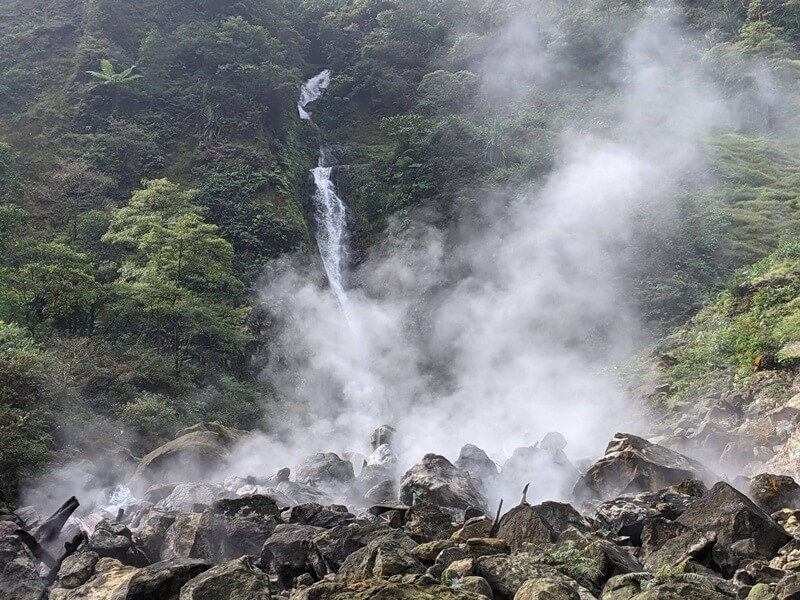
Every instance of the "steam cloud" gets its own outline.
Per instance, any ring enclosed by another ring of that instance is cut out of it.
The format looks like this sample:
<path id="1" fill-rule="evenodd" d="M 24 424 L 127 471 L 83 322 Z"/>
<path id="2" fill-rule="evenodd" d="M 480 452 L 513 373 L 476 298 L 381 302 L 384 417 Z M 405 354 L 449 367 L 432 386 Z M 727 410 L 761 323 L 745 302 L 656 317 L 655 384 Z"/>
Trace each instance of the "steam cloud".
<path id="1" fill-rule="evenodd" d="M 650 220 L 652 226 L 668 228 L 682 179 L 702 168 L 701 144 L 712 128 L 730 123 L 731 115 L 703 69 L 700 51 L 666 9 L 652 9 L 625 43 L 624 60 L 605 75 L 616 84 L 612 101 L 586 107 L 597 112 L 601 127 L 561 131 L 559 164 L 541 187 L 512 192 L 493 190 L 465 194 L 463 216 L 450 232 L 429 228 L 424 214 L 386 238 L 387 242 L 351 273 L 350 324 L 318 275 L 303 273 L 290 263 L 274 267 L 259 295 L 277 321 L 279 334 L 264 374 L 293 408 L 283 431 L 274 432 L 284 443 L 277 455 L 295 461 L 313 451 L 365 450 L 370 430 L 385 421 L 399 428 L 398 450 L 408 465 L 427 452 L 440 452 L 454 459 L 462 443 L 475 443 L 501 461 L 519 445 L 530 445 L 551 430 L 561 431 L 570 442 L 567 452 L 574 457 L 598 454 L 613 432 L 622 429 L 642 430 L 633 400 L 626 397 L 614 375 L 613 363 L 629 355 L 641 340 L 636 307 L 630 298 L 625 277 L 635 220 Z M 502 84 L 507 98 L 518 98 L 527 87 L 552 85 L 556 73 L 568 71 L 568 64 L 548 64 L 536 31 L 521 32 L 517 21 L 512 32 L 501 37 L 480 66 L 494 75 L 486 80 L 494 101 Z M 524 34 L 531 42 L 514 48 L 508 41 Z M 546 497 L 550 491 L 539 488 L 533 496 Z"/>

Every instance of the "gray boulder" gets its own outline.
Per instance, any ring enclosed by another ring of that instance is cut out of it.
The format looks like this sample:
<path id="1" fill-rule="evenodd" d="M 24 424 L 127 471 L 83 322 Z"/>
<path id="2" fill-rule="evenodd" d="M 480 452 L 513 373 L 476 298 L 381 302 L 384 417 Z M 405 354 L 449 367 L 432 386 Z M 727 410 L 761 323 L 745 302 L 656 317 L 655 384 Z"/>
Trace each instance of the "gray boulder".
<path id="1" fill-rule="evenodd" d="M 678 484 L 687 479 L 698 479 L 706 481 L 717 479 L 700 463 L 665 447 L 654 444 L 642 438 L 628 434 L 617 433 L 607 447 L 604 456 L 592 465 L 575 486 L 574 495 L 581 500 L 595 499 L 610 500 L 624 494 L 634 494 L 642 492 L 656 492 L 664 488 Z"/>
<path id="2" fill-rule="evenodd" d="M 270 600 L 269 582 L 266 574 L 255 566 L 249 557 L 242 557 L 215 567 L 197 576 L 181 588 L 179 600 Z"/>
<path id="3" fill-rule="evenodd" d="M 406 504 L 412 504 L 414 500 L 423 500 L 444 507 L 465 510 L 471 507 L 479 508 L 485 512 L 487 508 L 487 501 L 481 489 L 480 483 L 465 472 L 457 468 L 444 457 L 436 454 L 426 454 L 420 463 L 414 466 L 402 476 L 400 488 L 400 501 Z"/>

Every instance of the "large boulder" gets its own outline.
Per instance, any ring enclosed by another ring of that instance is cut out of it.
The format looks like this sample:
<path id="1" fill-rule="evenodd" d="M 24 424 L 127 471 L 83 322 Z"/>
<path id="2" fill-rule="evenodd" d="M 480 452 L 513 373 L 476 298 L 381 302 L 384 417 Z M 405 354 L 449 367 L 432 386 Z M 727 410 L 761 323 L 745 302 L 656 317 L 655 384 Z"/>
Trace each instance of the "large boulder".
<path id="1" fill-rule="evenodd" d="M 676 491 L 674 487 L 656 492 L 647 492 L 636 494 L 626 494 L 600 504 L 596 510 L 596 523 L 614 534 L 632 537 L 637 546 L 641 535 L 642 525 L 646 519 L 661 518 L 669 520 L 675 520 L 693 504 L 697 501 L 698 497 Z"/>
<path id="2" fill-rule="evenodd" d="M 337 573 L 346 558 L 378 537 L 391 533 L 390 529 L 378 525 L 361 523 L 350 523 L 332 528 L 316 534 L 302 543 L 307 559 L 316 574 L 317 578 L 321 579 L 327 575 Z"/>
<path id="3" fill-rule="evenodd" d="M 307 457 L 297 471 L 295 478 L 298 483 L 320 489 L 335 495 L 344 493 L 355 479 L 353 466 L 351 462 L 340 458 L 337 454 L 331 452 L 327 453 L 320 453 Z"/>
<path id="4" fill-rule="evenodd" d="M 128 582 L 141 570 L 135 567 L 124 565 L 116 559 L 104 558 L 99 560 L 95 566 L 94 575 L 83 584 L 73 589 L 54 588 L 49 595 L 50 600 L 107 600 L 111 599 L 118 600 L 126 600 L 126 593 Z"/>
<path id="5" fill-rule="evenodd" d="M 703 497 L 699 499 L 678 518 L 676 522 L 700 532 L 713 532 L 717 540 L 713 550 L 715 562 L 725 571 L 730 571 L 737 566 L 736 555 L 743 555 L 749 558 L 758 558 L 771 559 L 791 538 L 775 521 L 743 494 L 739 492 L 727 483 L 719 482 Z"/>
<path id="6" fill-rule="evenodd" d="M 207 510 L 202 513 L 182 514 L 177 515 L 174 521 L 165 534 L 163 543 L 160 550 L 161 561 L 182 558 L 212 559 L 213 553 L 213 534 L 211 513 Z"/>
<path id="7" fill-rule="evenodd" d="M 416 585 L 412 583 L 392 583 L 384 581 L 371 581 L 358 584 L 352 584 L 321 582 L 315 584 L 294 594 L 291 600 L 487 600 L 484 595 L 455 587 L 447 587 L 442 585 L 428 584 Z"/>
<path id="8" fill-rule="evenodd" d="M 458 458 L 454 464 L 459 469 L 470 474 L 473 477 L 479 480 L 483 486 L 482 491 L 486 494 L 491 489 L 495 487 L 499 479 L 499 470 L 497 466 L 482 449 L 472 444 L 466 444 L 461 448 Z"/>
<path id="9" fill-rule="evenodd" d="M 142 492 L 152 483 L 187 482 L 202 480 L 204 476 L 222 463 L 227 456 L 232 445 L 242 438 L 242 432 L 214 424 L 201 424 L 185 430 L 175 439 L 159 447 L 143 457 L 129 483 L 135 491 Z"/>
<path id="10" fill-rule="evenodd" d="M 188 581 L 211 567 L 210 563 L 202 560 L 192 559 L 174 559 L 156 563 L 140 569 L 130 578 L 124 589 L 124 593 L 117 592 L 113 600 L 150 600 L 154 599 L 165 600 L 177 600 L 181 589 Z"/>
<path id="11" fill-rule="evenodd" d="M 785 508 L 800 509 L 800 486 L 790 476 L 764 473 L 755 476 L 749 481 L 748 496 L 761 508 L 769 514 Z"/>
<path id="12" fill-rule="evenodd" d="M 678 484 L 687 479 L 711 480 L 716 478 L 700 463 L 665 447 L 654 444 L 642 438 L 628 434 L 617 433 L 606 448 L 605 455 L 591 466 L 575 487 L 574 493 L 577 498 L 586 500 L 591 499 L 609 500 L 624 494 L 633 494 L 643 492 L 656 492 L 664 488 Z"/>
<path id="13" fill-rule="evenodd" d="M 180 591 L 180 600 L 270 600 L 269 582 L 266 574 L 255 566 L 249 557 L 241 557 L 208 570 L 189 581 Z"/>
<path id="14" fill-rule="evenodd" d="M 400 532 L 395 531 L 372 540 L 364 547 L 347 557 L 342 564 L 337 575 L 337 581 L 350 582 L 364 581 L 373 578 L 387 578 L 397 575 L 422 574 L 427 570 L 418 559 L 414 556 L 413 551 L 417 544 L 412 539 Z"/>
<path id="15" fill-rule="evenodd" d="M 440 508 L 437 504 L 426 501 L 417 501 L 405 514 L 404 530 L 410 535 L 419 541 L 425 541 L 449 538 L 455 529 L 450 513 Z"/>
<path id="16" fill-rule="evenodd" d="M 4 600 L 39 600 L 45 597 L 47 587 L 37 574 L 34 561 L 27 548 L 18 536 L 12 533 L 17 527 L 9 521 L 2 521 L 0 525 L 0 597 Z"/>
<path id="17" fill-rule="evenodd" d="M 90 579 L 94 572 L 95 566 L 100 558 L 95 552 L 87 551 L 74 553 L 65 559 L 59 569 L 56 580 L 56 586 L 61 588 L 70 589 L 78 587 Z"/>
<path id="18" fill-rule="evenodd" d="M 356 486 L 361 493 L 365 495 L 374 487 L 385 481 L 395 481 L 398 459 L 388 444 L 384 443 L 373 450 L 373 452 L 366 459 L 360 473 L 356 479 Z M 397 498 L 396 489 L 392 495 L 394 500 Z"/>
<path id="19" fill-rule="evenodd" d="M 134 543 L 131 532 L 125 525 L 103 518 L 95 527 L 92 535 L 89 540 L 88 547 L 101 558 L 113 558 L 119 560 L 124 564 L 135 566 L 143 566 L 148 563 L 148 558 L 143 550 Z"/>
<path id="20" fill-rule="evenodd" d="M 272 535 L 266 540 L 262 549 L 260 566 L 277 575 L 282 589 L 291 589 L 294 578 L 304 573 L 314 572 L 308 562 L 303 543 L 325 530 L 321 528 L 306 525 L 292 524 L 282 524 L 277 526 Z"/>
<path id="21" fill-rule="evenodd" d="M 255 495 L 229 499 L 223 499 L 216 502 L 211 506 L 213 547 L 212 556 L 215 563 L 225 562 L 245 555 L 258 556 L 265 542 L 272 534 L 277 527 L 280 510 L 275 501 L 270 496 Z"/>
<path id="22" fill-rule="evenodd" d="M 527 552 L 513 555 L 494 555 L 481 557 L 476 560 L 474 568 L 475 574 L 484 578 L 490 584 L 496 600 L 513 600 L 520 588 L 529 580 L 550 580 L 559 581 L 569 585 L 574 585 L 574 582 L 560 573 L 553 567 L 535 562 Z"/>
<path id="23" fill-rule="evenodd" d="M 480 484 L 467 473 L 457 468 L 444 457 L 436 454 L 426 454 L 420 463 L 414 466 L 401 478 L 400 501 L 410 505 L 416 500 L 424 500 L 442 507 L 464 510 L 472 507 L 487 511 L 487 501 L 481 489 Z"/>
<path id="24" fill-rule="evenodd" d="M 527 550 L 534 546 L 538 546 L 554 542 L 557 536 L 552 527 L 539 512 L 536 507 L 525 504 L 521 504 L 507 512 L 500 520 L 497 536 L 507 542 L 512 552 L 519 552 Z"/>

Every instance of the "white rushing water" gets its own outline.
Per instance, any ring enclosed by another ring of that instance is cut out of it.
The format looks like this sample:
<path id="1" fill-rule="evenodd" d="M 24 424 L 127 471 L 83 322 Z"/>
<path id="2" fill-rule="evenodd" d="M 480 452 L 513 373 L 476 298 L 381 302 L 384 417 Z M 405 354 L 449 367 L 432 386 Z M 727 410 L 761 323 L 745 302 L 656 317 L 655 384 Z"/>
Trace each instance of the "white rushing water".
<path id="1" fill-rule="evenodd" d="M 298 101 L 298 111 L 301 119 L 310 120 L 311 116 L 305 109 L 307 105 L 319 99 L 327 88 L 330 82 L 330 70 L 326 69 L 314 77 L 308 80 L 301 88 L 300 97 Z"/>
<path id="2" fill-rule="evenodd" d="M 317 225 L 316 238 L 322 262 L 331 288 L 338 301 L 345 313 L 349 317 L 349 301 L 345 290 L 343 278 L 347 260 L 347 231 L 346 208 L 343 202 L 337 194 L 332 178 L 333 166 L 325 166 L 324 152 L 320 157 L 319 166 L 312 171 L 316 187 L 314 198 Z"/>

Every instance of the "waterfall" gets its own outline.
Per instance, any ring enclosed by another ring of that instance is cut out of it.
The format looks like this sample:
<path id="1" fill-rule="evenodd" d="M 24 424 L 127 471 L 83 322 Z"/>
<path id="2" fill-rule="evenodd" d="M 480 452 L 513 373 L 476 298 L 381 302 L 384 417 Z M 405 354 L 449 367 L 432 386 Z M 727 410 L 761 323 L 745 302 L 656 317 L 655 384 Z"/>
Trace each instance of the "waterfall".
<path id="1" fill-rule="evenodd" d="M 346 211 L 345 205 L 336 192 L 335 186 L 331 178 L 334 169 L 334 165 L 326 165 L 325 153 L 321 152 L 319 166 L 311 171 L 313 175 L 316 188 L 314 199 L 317 229 L 316 234 L 317 243 L 323 265 L 331 288 L 339 303 L 347 316 L 349 305 L 348 298 L 344 287 L 343 276 L 347 261 L 347 234 Z"/>
<path id="2" fill-rule="evenodd" d="M 330 82 L 330 71 L 326 69 L 314 77 L 310 79 L 301 87 L 300 96 L 298 103 L 298 111 L 301 119 L 310 120 L 312 116 L 304 109 L 307 105 L 321 97 Z"/>
<path id="3" fill-rule="evenodd" d="M 316 239 L 320 255 L 330 286 L 348 321 L 350 320 L 349 300 L 345 291 L 344 274 L 347 263 L 347 217 L 345 205 L 337 193 L 332 177 L 336 161 L 322 148 L 317 168 L 311 170 L 316 188 L 313 199 L 314 200 L 316 227 Z M 303 85 L 298 103 L 298 111 L 302 119 L 310 120 L 310 114 L 304 109 L 308 104 L 318 99 L 329 85 L 330 79 L 330 70 L 324 70 Z"/>

